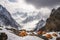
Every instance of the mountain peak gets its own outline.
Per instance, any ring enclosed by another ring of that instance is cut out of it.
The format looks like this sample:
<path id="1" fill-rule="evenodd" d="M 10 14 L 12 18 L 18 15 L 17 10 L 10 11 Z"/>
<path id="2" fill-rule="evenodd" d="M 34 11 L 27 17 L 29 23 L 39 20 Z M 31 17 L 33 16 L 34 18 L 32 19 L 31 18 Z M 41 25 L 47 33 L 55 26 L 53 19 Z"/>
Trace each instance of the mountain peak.
<path id="1" fill-rule="evenodd" d="M 50 17 L 46 20 L 46 25 L 42 28 L 40 28 L 47 31 L 60 31 L 60 7 L 56 9 L 54 9 L 54 11 L 52 11 Z M 53 9 L 52 10 L 53 10 Z"/>
<path id="2" fill-rule="evenodd" d="M 16 28 L 21 27 L 12 17 L 10 13 L 9 11 L 8 13 L 8 10 L 6 8 L 1 5 L 0 6 L 0 25 L 2 25 L 14 27 Z"/>

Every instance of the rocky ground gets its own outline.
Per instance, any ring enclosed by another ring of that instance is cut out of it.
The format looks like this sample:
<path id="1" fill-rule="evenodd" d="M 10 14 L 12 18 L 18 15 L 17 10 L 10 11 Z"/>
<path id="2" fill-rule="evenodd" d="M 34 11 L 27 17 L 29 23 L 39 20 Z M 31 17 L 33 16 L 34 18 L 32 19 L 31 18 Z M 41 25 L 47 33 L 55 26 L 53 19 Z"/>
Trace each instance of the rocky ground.
<path id="1" fill-rule="evenodd" d="M 53 38 L 48 40 L 52 40 L 56 40 L 57 37 L 59 37 L 60 37 L 60 33 L 59 35 L 60 32 L 49 32 L 41 36 L 40 34 L 40 36 L 32 35 L 28 35 L 21 37 L 22 36 L 18 36 L 13 33 L 12 32 L 5 29 L 1 30 L 0 31 L 1 34 L 3 32 L 6 33 L 8 37 L 7 40 L 47 40 L 45 37 L 42 36 L 45 36 L 47 34 L 51 34 L 52 35 L 53 33 L 57 33 L 58 36 L 56 37 L 54 36 L 51 37 Z M 34 34 L 36 34 L 35 31 Z M 30 34 L 32 33 L 27 33 Z M 45 39 L 42 39 L 43 38 Z"/>

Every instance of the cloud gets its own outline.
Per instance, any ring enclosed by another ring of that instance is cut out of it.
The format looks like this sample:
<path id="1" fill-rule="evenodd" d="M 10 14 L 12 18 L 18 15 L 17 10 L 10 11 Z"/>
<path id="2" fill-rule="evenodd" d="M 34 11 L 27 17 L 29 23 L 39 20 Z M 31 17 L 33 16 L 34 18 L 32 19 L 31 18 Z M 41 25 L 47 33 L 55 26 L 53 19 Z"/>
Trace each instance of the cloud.
<path id="1" fill-rule="evenodd" d="M 26 23 L 31 22 L 35 20 L 40 20 L 43 15 L 41 13 L 37 13 L 37 15 L 32 16 L 28 16 L 26 19 L 22 21 L 22 23 Z"/>
<path id="2" fill-rule="evenodd" d="M 60 5 L 60 0 L 26 0 L 26 2 L 34 5 L 38 8 L 43 7 L 54 7 L 58 5 Z"/>
<path id="3" fill-rule="evenodd" d="M 7 1 L 13 2 L 17 2 L 17 0 L 9 0 Z"/>

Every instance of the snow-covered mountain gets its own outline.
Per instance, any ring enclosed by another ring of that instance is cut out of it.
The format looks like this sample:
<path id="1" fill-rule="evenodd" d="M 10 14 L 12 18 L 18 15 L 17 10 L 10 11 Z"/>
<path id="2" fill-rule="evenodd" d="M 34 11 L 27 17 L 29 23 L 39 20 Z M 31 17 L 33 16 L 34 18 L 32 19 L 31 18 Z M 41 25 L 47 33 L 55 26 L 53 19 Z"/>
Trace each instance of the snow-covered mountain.
<path id="1" fill-rule="evenodd" d="M 23 11 L 19 12 L 20 10 L 13 14 L 12 14 L 13 15 L 11 18 L 11 14 L 7 11 L 7 9 L 1 5 L 0 5 L 0 23 L 1 23 L 1 25 L 5 25 L 5 26 L 12 26 L 12 27 L 18 28 L 18 27 L 22 27 L 19 24 L 17 24 L 17 22 L 23 25 L 23 28 L 22 29 L 26 29 L 26 30 L 34 30 L 36 28 L 36 23 L 38 23 L 40 21 L 40 19 L 42 19 L 42 14 L 40 12 L 34 11 L 33 12 L 23 12 Z M 14 20 L 13 18 L 16 18 L 17 16 L 20 16 L 21 20 L 19 19 L 19 17 L 17 19 Z M 19 21 L 17 21 L 17 19 L 19 19 Z M 30 15 L 29 13 L 31 13 Z M 19 21 L 21 21 L 20 23 Z M 30 24 L 31 26 L 29 26 Z M 42 25 L 40 26 L 41 27 Z M 34 13 L 34 14 L 33 13 Z M 14 17 L 13 16 L 14 16 Z M 13 18 L 12 18 L 13 17 Z M 16 20 L 16 21 L 15 21 Z M 17 21 L 17 22 L 16 21 Z M 42 21 L 41 21 L 42 22 Z M 29 27 L 28 26 L 29 26 Z"/>
<path id="2" fill-rule="evenodd" d="M 26 29 L 26 30 L 34 30 L 36 28 L 36 25 L 41 19 L 44 19 L 42 18 L 42 14 L 39 11 L 38 12 L 37 11 L 34 11 L 32 12 L 31 11 L 29 12 L 24 10 L 24 11 L 21 10 L 17 11 L 17 12 L 12 14 L 16 21 L 21 24 L 23 27 L 22 29 Z M 25 12 L 24 11 L 25 11 Z"/>
<path id="3" fill-rule="evenodd" d="M 36 25 L 36 27 L 34 31 L 38 31 L 40 28 L 44 27 L 45 23 L 46 25 L 46 20 L 41 19 Z"/>
<path id="4" fill-rule="evenodd" d="M 21 27 L 11 16 L 12 15 L 8 12 L 6 8 L 1 5 L 0 6 L 0 26 L 4 26 L 2 25 L 14 27 L 16 28 Z"/>
<path id="5" fill-rule="evenodd" d="M 15 19 L 17 23 L 19 23 L 22 27 L 23 28 L 27 30 L 27 29 L 32 30 L 36 28 L 36 24 L 42 19 L 45 18 L 43 19 L 47 19 L 49 15 L 50 11 L 50 9 L 48 8 L 44 8 L 36 9 L 34 5 L 28 4 L 24 1 L 26 0 L 15 0 L 17 1 L 14 0 L 14 2 L 11 0 L 0 0 L 0 4 L 4 6 L 10 13 L 11 15 L 14 19 L 14 21 Z"/>

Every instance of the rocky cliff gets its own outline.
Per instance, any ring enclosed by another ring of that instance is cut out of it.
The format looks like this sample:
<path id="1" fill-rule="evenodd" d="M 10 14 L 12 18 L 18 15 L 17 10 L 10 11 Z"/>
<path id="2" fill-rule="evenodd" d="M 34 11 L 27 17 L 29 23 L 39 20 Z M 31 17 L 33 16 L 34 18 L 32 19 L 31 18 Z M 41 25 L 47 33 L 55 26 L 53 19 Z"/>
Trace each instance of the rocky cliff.
<path id="1" fill-rule="evenodd" d="M 43 29 L 41 30 L 52 31 L 60 31 L 60 7 L 56 9 L 52 9 L 52 11 L 50 16 L 46 21 L 46 25 L 40 29 Z"/>

